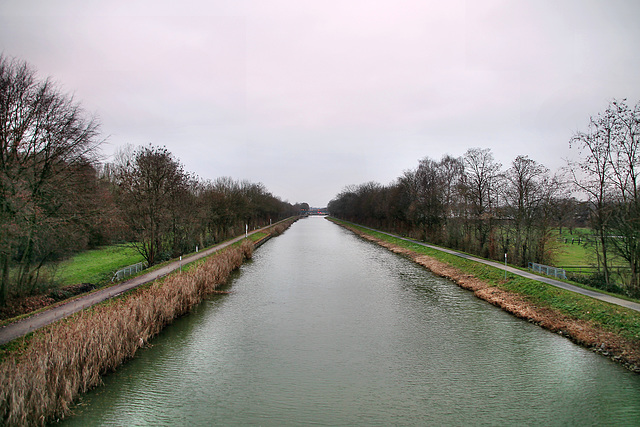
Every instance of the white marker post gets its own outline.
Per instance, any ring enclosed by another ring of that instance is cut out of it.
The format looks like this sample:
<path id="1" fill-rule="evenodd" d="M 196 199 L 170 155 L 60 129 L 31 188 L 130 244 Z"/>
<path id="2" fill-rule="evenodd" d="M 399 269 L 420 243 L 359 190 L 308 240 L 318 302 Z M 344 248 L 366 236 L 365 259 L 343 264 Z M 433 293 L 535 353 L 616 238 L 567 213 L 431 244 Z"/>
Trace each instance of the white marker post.
<path id="1" fill-rule="evenodd" d="M 245 227 L 245 238 L 249 237 L 248 236 L 248 224 L 246 224 Z"/>
<path id="2" fill-rule="evenodd" d="M 505 282 L 507 279 L 507 253 L 505 253 Z"/>

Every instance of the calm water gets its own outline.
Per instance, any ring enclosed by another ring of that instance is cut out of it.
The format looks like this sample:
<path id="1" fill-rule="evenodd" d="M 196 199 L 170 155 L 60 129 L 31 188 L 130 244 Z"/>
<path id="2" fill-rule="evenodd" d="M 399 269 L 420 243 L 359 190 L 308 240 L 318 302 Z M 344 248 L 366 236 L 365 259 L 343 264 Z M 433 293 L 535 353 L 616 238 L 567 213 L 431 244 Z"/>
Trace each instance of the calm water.
<path id="1" fill-rule="evenodd" d="M 320 217 L 299 220 L 283 235 L 266 243 L 234 278 L 228 287 L 232 294 L 216 296 L 202 303 L 194 313 L 171 325 L 130 363 L 105 379 L 105 385 L 86 396 L 67 425 L 342 425 L 640 425 L 640 378 L 600 356 L 580 348 L 565 339 L 510 316 L 409 261 L 361 239 Z"/>

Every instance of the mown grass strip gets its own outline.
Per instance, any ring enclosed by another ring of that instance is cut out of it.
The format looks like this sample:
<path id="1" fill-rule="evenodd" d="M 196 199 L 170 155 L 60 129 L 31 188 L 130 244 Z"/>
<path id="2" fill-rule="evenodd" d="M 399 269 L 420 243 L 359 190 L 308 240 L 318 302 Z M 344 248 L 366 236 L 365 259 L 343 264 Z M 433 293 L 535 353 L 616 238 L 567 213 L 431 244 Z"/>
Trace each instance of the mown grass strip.
<path id="1" fill-rule="evenodd" d="M 640 346 L 640 313 L 634 311 L 562 289 L 540 282 L 511 274 L 506 275 L 508 280 L 504 280 L 504 271 L 499 269 L 397 238 L 349 223 L 341 221 L 336 221 L 354 228 L 364 233 L 379 239 L 410 250 L 418 254 L 426 255 L 448 264 L 476 277 L 490 285 L 506 291 L 516 293 L 534 305 L 549 308 L 575 319 L 587 321 L 617 335 L 629 340 L 637 341 Z"/>
<path id="2" fill-rule="evenodd" d="M 119 244 L 82 252 L 75 255 L 69 259 L 62 262 L 56 267 L 55 281 L 61 286 L 65 286 L 80 283 L 92 283 L 96 284 L 111 280 L 114 271 L 127 266 L 143 261 L 143 257 L 132 245 L 124 244 Z"/>

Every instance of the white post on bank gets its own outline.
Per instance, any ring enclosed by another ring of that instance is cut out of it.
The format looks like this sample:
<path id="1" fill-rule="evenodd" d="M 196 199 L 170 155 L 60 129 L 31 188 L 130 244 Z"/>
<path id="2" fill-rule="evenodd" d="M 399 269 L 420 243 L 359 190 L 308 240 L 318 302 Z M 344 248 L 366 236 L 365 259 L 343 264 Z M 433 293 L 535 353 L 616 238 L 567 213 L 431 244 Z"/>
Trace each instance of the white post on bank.
<path id="1" fill-rule="evenodd" d="M 507 253 L 505 253 L 505 282 L 507 279 Z"/>

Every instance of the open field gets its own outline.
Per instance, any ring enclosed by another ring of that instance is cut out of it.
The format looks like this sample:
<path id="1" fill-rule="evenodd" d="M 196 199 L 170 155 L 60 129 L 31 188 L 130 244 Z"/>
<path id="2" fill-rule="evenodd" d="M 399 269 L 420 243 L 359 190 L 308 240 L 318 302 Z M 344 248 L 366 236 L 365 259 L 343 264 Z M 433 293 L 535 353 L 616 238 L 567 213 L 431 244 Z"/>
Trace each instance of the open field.
<path id="1" fill-rule="evenodd" d="M 629 266 L 625 260 L 609 251 L 608 256 L 609 273 L 610 283 L 606 284 L 603 277 L 599 273 L 594 244 L 594 238 L 591 229 L 585 228 L 574 229 L 572 234 L 564 227 L 561 234 L 558 229 L 553 231 L 554 243 L 558 248 L 554 258 L 553 266 L 565 269 L 568 278 L 578 281 L 588 287 L 602 291 L 610 292 L 625 297 L 631 295 L 626 289 L 625 285 L 629 280 Z"/>
<path id="2" fill-rule="evenodd" d="M 553 235 L 556 239 L 557 244 L 559 249 L 555 257 L 555 261 L 554 265 L 559 267 L 568 266 L 588 266 L 594 264 L 595 260 L 591 249 L 586 246 L 586 239 L 591 235 L 590 230 L 582 228 L 574 230 L 572 234 L 564 227 L 561 234 L 556 230 L 553 231 Z"/>
<path id="3" fill-rule="evenodd" d="M 117 244 L 79 253 L 49 269 L 54 277 L 55 283 L 62 287 L 82 283 L 89 283 L 98 284 L 107 282 L 111 280 L 114 272 L 124 267 L 144 261 L 142 256 L 131 244 Z M 267 233 L 256 233 L 248 237 L 254 242 L 268 235 Z"/>
<path id="4" fill-rule="evenodd" d="M 572 234 L 564 227 L 561 234 L 557 229 L 552 232 L 558 246 L 558 251 L 555 258 L 554 266 L 560 267 L 573 266 L 596 266 L 597 262 L 594 254 L 593 245 L 594 238 L 590 229 L 584 228 L 580 228 L 574 229 Z M 626 262 L 622 259 L 610 253 L 609 257 L 614 267 L 626 267 Z"/>
<path id="5" fill-rule="evenodd" d="M 126 244 L 118 244 L 79 253 L 68 259 L 53 267 L 54 279 L 59 286 L 66 286 L 81 283 L 89 283 L 98 284 L 103 282 L 110 281 L 114 272 L 121 268 L 143 261 L 143 257 L 133 246 Z"/>

